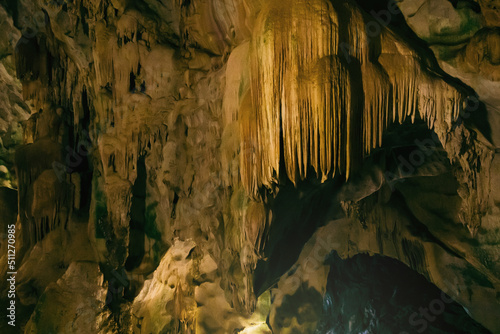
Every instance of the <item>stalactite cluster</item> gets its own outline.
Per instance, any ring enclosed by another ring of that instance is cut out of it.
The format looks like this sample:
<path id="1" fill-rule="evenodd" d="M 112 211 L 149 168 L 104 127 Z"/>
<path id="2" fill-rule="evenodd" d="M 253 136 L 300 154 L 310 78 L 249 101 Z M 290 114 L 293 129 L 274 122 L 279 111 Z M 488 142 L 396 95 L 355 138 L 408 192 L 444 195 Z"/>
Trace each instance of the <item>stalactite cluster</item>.
<path id="1" fill-rule="evenodd" d="M 242 164 L 242 182 L 252 194 L 261 186 L 269 187 L 279 182 L 280 164 L 285 166 L 287 177 L 294 183 L 307 177 L 309 168 L 313 168 L 318 178 L 324 180 L 336 174 L 345 174 L 347 179 L 352 170 L 356 170 L 372 149 L 381 146 L 383 133 L 388 126 L 418 117 L 426 121 L 444 142 L 458 116 L 467 96 L 465 91 L 448 83 L 438 74 L 431 71 L 417 53 L 406 43 L 387 30 L 374 37 L 369 36 L 365 22 L 370 20 L 349 2 L 330 3 L 322 0 L 293 2 L 271 1 L 262 12 L 251 42 L 251 90 L 254 116 L 249 122 L 245 117 L 241 124 L 243 137 L 252 147 L 243 147 Z"/>
<path id="2" fill-rule="evenodd" d="M 331 284 L 336 281 L 334 268 L 364 260 L 346 260 L 361 253 L 393 258 L 420 274 L 467 309 L 470 316 L 489 329 L 499 330 L 497 313 L 500 281 L 498 217 L 500 204 L 500 165 L 488 123 L 500 124 L 493 108 L 485 115 L 465 107 L 483 96 L 439 68 L 441 45 L 430 48 L 416 36 L 424 11 L 435 6 L 437 16 L 454 8 L 456 1 L 428 0 L 417 9 L 414 1 L 308 0 L 101 0 L 76 0 L 70 1 L 18 0 L 14 11 L 8 2 L 18 38 L 12 61 L 31 116 L 24 124 L 23 145 L 14 145 L 0 123 L 0 178 L 4 146 L 14 150 L 18 201 L 18 221 L 20 321 L 29 333 L 63 332 L 116 333 L 322 333 L 337 327 L 320 321 L 324 310 L 339 316 L 360 331 L 377 331 L 378 325 L 366 327 L 366 318 L 383 323 L 393 315 L 378 313 L 373 302 L 373 314 L 343 314 L 344 294 L 335 294 Z M 484 91 L 498 86 L 481 82 L 497 78 L 497 28 L 485 17 L 488 30 L 480 30 L 478 5 L 467 2 L 475 11 L 473 15 L 460 3 L 454 16 L 464 33 L 454 37 L 467 47 L 446 54 L 480 77 L 469 80 Z M 442 36 L 427 36 L 429 41 L 453 41 L 454 34 L 443 28 Z M 3 79 L 3 41 L 9 37 L 0 29 L 0 86 Z M 0 122 L 11 107 L 0 90 Z M 439 331 L 457 318 L 447 313 L 447 318 L 432 325 Z M 370 280 L 369 287 L 383 288 L 378 280 Z M 364 293 L 355 303 L 365 310 Z M 405 308 L 398 301 L 390 309 Z M 394 15 L 397 5 L 405 13 Z M 480 328 L 468 318 L 470 328 Z M 399 318 L 411 332 L 412 325 Z M 439 31 L 433 24 L 428 33 Z"/>

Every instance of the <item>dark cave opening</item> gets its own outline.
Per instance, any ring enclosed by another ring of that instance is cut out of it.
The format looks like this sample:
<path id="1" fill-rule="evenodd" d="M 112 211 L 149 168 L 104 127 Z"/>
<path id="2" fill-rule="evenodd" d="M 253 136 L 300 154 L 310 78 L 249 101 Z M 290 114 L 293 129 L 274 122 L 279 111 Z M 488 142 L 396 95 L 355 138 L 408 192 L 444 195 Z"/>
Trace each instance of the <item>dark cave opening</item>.
<path id="1" fill-rule="evenodd" d="M 344 175 L 338 175 L 322 184 L 317 178 L 314 170 L 309 171 L 307 180 L 298 182 L 296 186 L 287 178 L 283 178 L 279 186 L 279 191 L 275 197 L 271 196 L 266 205 L 272 212 L 272 220 L 268 234 L 268 241 L 264 250 L 264 256 L 268 260 L 260 260 L 257 265 L 254 278 L 254 292 L 259 295 L 275 283 L 277 279 L 287 271 L 299 257 L 300 251 L 306 242 L 318 228 L 324 225 L 328 220 L 341 218 L 345 216 L 338 197 L 341 192 L 343 196 L 357 196 L 352 192 L 360 192 L 356 188 L 363 185 L 363 176 L 371 173 L 373 168 L 380 168 L 384 173 L 383 182 L 387 184 L 396 195 L 391 200 L 399 202 L 398 186 L 405 183 L 407 178 L 417 177 L 420 172 L 420 168 L 424 168 L 426 173 L 449 173 L 451 167 L 446 157 L 446 153 L 434 132 L 428 128 L 424 121 L 416 117 L 415 122 L 406 121 L 402 124 L 395 124 L 388 128 L 382 140 L 382 147 L 374 149 L 372 153 L 363 160 L 361 167 L 352 174 L 347 184 Z M 421 231 L 423 224 L 415 224 L 415 230 Z M 418 159 L 414 158 L 418 153 Z"/>
<path id="2" fill-rule="evenodd" d="M 444 292 L 431 283 L 423 276 L 397 260 L 379 255 L 370 256 L 366 254 L 359 254 L 343 261 L 334 251 L 330 256 L 329 262 L 331 266 L 328 278 L 327 291 L 323 301 L 323 314 L 317 330 L 317 334 L 324 333 L 398 333 L 402 334 L 427 333 L 436 333 L 477 334 L 490 332 L 470 317 L 467 311 Z"/>
<path id="3" fill-rule="evenodd" d="M 387 205 L 402 208 L 402 214 L 411 220 L 410 233 L 437 244 L 452 256 L 463 258 L 436 238 L 419 216 L 415 216 L 414 208 L 407 203 L 408 189 L 417 184 L 422 184 L 421 192 L 432 191 L 439 195 L 457 198 L 458 183 L 454 175 L 446 153 L 436 135 L 418 116 L 413 122 L 407 121 L 389 128 L 384 137 L 382 147 L 373 151 L 364 161 L 361 170 L 355 172 L 346 183 L 343 177 L 335 178 L 322 184 L 312 178 L 300 182 L 295 186 L 289 182 L 280 185 L 278 195 L 267 203 L 273 214 L 267 243 L 264 252 L 266 259 L 258 262 L 254 278 L 254 288 L 257 295 L 276 284 L 279 278 L 293 266 L 306 242 L 318 228 L 347 214 L 339 204 L 339 193 L 347 197 L 356 195 L 356 187 L 364 185 L 363 176 L 369 174 L 373 168 L 383 171 L 383 187 L 390 188 Z M 490 333 L 484 327 L 471 318 L 467 311 L 418 272 L 424 272 L 423 253 L 414 253 L 419 249 L 403 239 L 403 251 L 410 260 L 411 268 L 396 260 L 379 255 L 371 256 L 360 254 L 348 260 L 341 260 L 335 252 L 330 257 L 330 270 L 327 293 L 323 301 L 323 314 L 316 333 L 407 333 Z M 434 213 L 448 225 L 457 209 L 452 205 L 446 205 L 438 201 L 432 208 Z M 368 214 L 380 199 L 380 191 L 376 190 L 358 202 L 365 211 L 362 215 Z M 301 296 L 308 296 L 317 290 L 305 288 Z M 420 310 L 432 307 L 435 313 L 420 314 Z M 301 298 L 293 295 L 286 297 L 290 303 Z M 448 302 L 441 308 L 441 303 L 445 298 Z M 295 314 L 299 319 L 302 314 Z"/>
<path id="4" fill-rule="evenodd" d="M 265 257 L 269 260 L 260 260 L 255 270 L 254 283 L 254 290 L 257 296 L 261 294 L 276 282 L 276 280 L 288 270 L 298 258 L 303 246 L 316 230 L 326 222 L 327 218 L 339 216 L 343 214 L 340 204 L 335 202 L 334 198 L 342 180 L 338 178 L 321 184 L 316 180 L 307 180 L 298 184 L 297 188 L 290 182 L 280 187 L 280 191 L 268 205 L 272 208 L 273 216 L 269 231 L 268 241 L 264 249 Z"/>

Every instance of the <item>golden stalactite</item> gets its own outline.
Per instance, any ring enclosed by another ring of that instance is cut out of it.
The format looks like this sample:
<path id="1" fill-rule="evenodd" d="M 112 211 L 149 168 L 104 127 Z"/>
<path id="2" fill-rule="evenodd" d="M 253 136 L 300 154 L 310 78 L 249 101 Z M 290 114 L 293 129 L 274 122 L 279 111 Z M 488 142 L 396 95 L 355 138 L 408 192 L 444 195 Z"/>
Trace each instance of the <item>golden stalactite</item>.
<path id="1" fill-rule="evenodd" d="M 424 65 L 416 52 L 389 29 L 382 29 L 378 36 L 368 36 L 366 29 L 367 16 L 349 2 L 332 3 L 322 0 L 305 1 L 300 0 L 292 2 L 272 1 L 262 11 L 255 27 L 250 46 L 251 70 L 251 107 L 240 108 L 239 120 L 242 138 L 241 175 L 243 186 L 254 195 L 261 186 L 272 188 L 280 180 L 280 165 L 284 167 L 288 178 L 295 183 L 306 178 L 311 167 L 322 181 L 338 174 L 344 174 L 347 179 L 372 149 L 381 146 L 383 133 L 390 124 L 404 122 L 409 116 L 412 122 L 418 114 L 442 139 L 457 117 L 465 96 Z"/>

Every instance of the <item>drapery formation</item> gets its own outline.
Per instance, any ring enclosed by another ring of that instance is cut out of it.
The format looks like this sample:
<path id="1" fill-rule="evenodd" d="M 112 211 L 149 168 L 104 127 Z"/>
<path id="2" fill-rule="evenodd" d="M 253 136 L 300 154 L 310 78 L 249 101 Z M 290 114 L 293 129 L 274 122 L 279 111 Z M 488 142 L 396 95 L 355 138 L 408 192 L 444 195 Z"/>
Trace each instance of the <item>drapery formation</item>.
<path id="1" fill-rule="evenodd" d="M 426 121 L 437 134 L 442 142 L 446 141 L 446 134 L 458 118 L 467 94 L 448 83 L 438 74 L 428 69 L 427 60 L 420 58 L 410 45 L 382 27 L 378 35 L 366 28 L 372 20 L 349 2 L 308 1 L 301 0 L 291 2 L 271 1 L 260 15 L 251 42 L 251 94 L 254 117 L 245 117 L 241 124 L 243 150 L 241 165 L 242 182 L 250 193 L 255 193 L 260 186 L 270 187 L 278 182 L 281 163 L 285 168 L 287 176 L 294 183 L 307 177 L 310 166 L 323 181 L 336 174 L 349 175 L 372 149 L 381 145 L 383 132 L 391 124 L 404 122 L 409 116 L 413 122 L 417 116 Z"/>

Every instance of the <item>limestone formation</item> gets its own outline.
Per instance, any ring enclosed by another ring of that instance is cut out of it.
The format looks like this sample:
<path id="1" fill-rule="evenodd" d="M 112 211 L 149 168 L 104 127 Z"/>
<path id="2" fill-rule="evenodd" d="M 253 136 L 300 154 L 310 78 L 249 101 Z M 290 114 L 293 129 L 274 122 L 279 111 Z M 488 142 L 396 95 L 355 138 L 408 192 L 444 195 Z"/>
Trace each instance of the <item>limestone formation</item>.
<path id="1" fill-rule="evenodd" d="M 1 333 L 383 333 L 387 332 L 500 333 L 500 177 L 499 150 L 500 10 L 496 1 L 244 0 L 57 0 L 0 0 L 0 208 L 2 232 L 15 223 L 17 327 L 0 323 Z M 7 283 L 7 243 L 0 239 L 0 278 Z M 7 285 L 0 285 L 0 304 L 8 305 Z"/>

